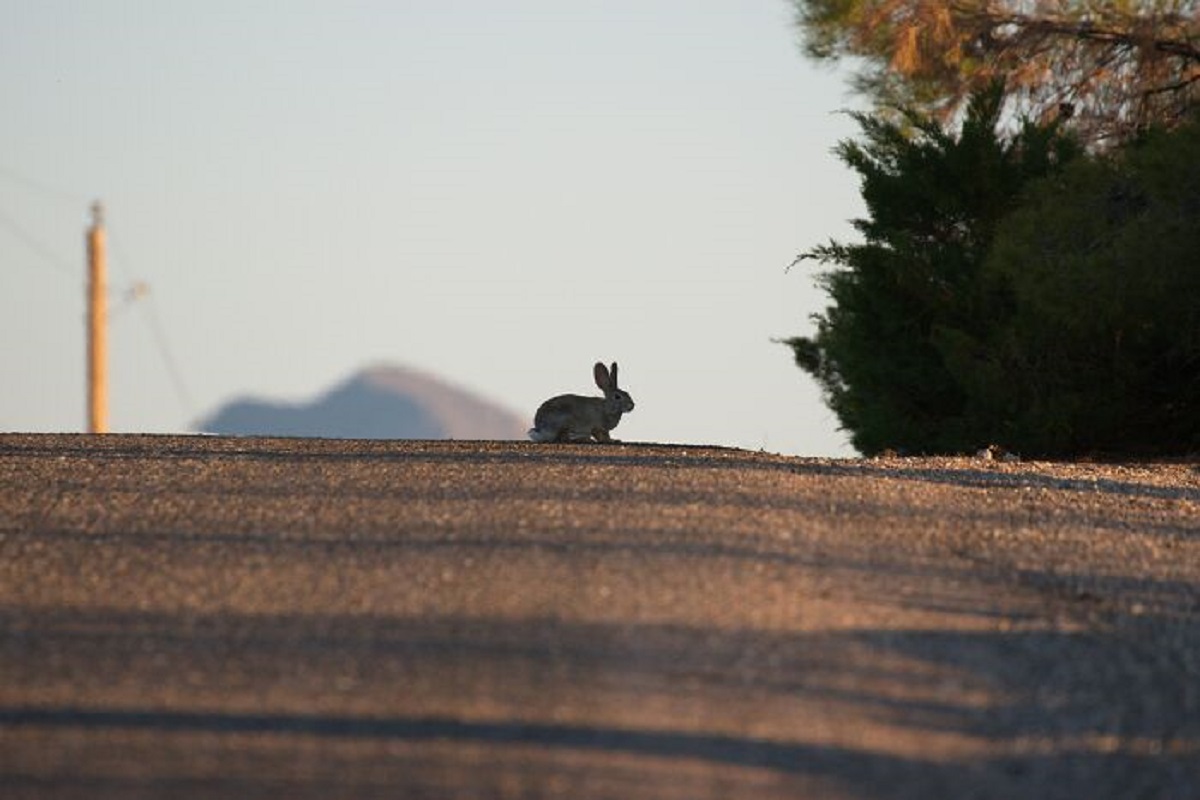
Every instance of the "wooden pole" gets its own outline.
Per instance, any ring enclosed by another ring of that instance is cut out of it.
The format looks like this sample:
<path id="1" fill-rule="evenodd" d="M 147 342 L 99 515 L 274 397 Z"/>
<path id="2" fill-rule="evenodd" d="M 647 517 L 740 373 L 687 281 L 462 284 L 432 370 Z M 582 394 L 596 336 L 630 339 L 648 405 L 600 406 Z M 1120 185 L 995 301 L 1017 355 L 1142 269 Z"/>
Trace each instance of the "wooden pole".
<path id="1" fill-rule="evenodd" d="M 108 432 L 107 351 L 107 289 L 106 266 L 106 239 L 103 221 L 103 207 L 97 200 L 92 206 L 92 223 L 87 232 L 88 277 L 87 298 L 87 321 L 88 335 L 87 358 L 88 406 L 88 432 L 98 434 Z"/>

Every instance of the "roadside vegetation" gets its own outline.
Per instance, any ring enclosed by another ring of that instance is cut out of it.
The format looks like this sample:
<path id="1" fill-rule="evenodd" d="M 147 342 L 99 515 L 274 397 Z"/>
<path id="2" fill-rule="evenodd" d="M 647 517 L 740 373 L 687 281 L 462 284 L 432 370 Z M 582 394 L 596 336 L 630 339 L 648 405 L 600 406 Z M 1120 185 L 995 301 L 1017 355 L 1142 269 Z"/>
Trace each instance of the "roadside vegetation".
<path id="1" fill-rule="evenodd" d="M 1200 52 L 1196 10 L 1177 4 L 1127 4 L 1127 15 L 1109 20 L 1106 37 L 1071 3 L 1040 5 L 1045 18 L 965 33 L 962 4 L 852 1 L 837 4 L 797 1 L 809 53 L 822 59 L 854 55 L 864 63 L 857 86 L 879 105 L 855 117 L 862 134 L 835 151 L 860 177 L 867 215 L 853 223 L 861 239 L 813 246 L 796 259 L 820 263 L 817 279 L 831 305 L 812 320 L 816 332 L 787 340 L 800 367 L 815 377 L 859 452 L 957 453 L 995 443 L 1025 455 L 1049 457 L 1186 455 L 1200 451 Z M 881 22 L 890 19 L 940 19 L 957 68 L 930 66 L 932 44 L 922 39 L 915 44 Z M 1039 81 L 1028 70 L 1007 70 L 1015 50 L 1042 64 Z M 1004 48 L 987 37 L 1009 37 Z"/>

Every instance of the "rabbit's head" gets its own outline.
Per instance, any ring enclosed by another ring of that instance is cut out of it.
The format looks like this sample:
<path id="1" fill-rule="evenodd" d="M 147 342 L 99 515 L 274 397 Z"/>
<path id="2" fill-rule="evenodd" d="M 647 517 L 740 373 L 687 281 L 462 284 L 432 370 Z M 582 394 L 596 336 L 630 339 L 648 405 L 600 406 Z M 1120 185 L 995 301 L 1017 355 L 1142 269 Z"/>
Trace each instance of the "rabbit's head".
<path id="1" fill-rule="evenodd" d="M 597 385 L 605 394 L 605 406 L 606 414 L 613 414 L 618 420 L 622 413 L 631 412 L 634 408 L 634 402 L 629 394 L 618 387 L 618 364 L 614 361 L 609 370 L 602 362 L 597 362 L 594 366 L 594 378 Z"/>

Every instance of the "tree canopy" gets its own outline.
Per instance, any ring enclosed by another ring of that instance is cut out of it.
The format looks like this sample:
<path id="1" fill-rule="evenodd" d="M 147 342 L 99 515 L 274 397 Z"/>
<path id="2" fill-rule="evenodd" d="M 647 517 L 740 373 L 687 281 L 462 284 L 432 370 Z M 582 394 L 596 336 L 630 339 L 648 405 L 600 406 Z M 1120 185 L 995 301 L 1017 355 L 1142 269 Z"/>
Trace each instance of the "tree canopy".
<path id="1" fill-rule="evenodd" d="M 991 332 L 987 348 L 977 348 L 951 368 L 976 396 L 985 397 L 1001 425 L 997 435 L 1011 447 L 1053 455 L 1086 452 L 1183 455 L 1200 452 L 1200 123 L 1199 119 L 1170 132 L 1156 131 L 1125 148 L 1120 157 L 1082 159 L 1035 187 L 1021 207 L 1001 224 L 984 268 L 984 279 L 1006 287 L 1013 315 Z"/>
<path id="2" fill-rule="evenodd" d="M 962 112 L 971 94 L 998 80 L 1005 81 L 1010 117 L 1044 122 L 1066 117 L 1081 138 L 1098 149 L 1128 140 L 1152 125 L 1170 127 L 1181 122 L 1200 97 L 1200 3 L 1195 0 L 1111 0 L 1107 3 L 1065 0 L 793 0 L 806 53 L 818 59 L 854 58 L 859 65 L 855 87 L 885 107 L 917 107 L 945 121 Z"/>
<path id="3" fill-rule="evenodd" d="M 1058 124 L 1026 123 L 1013 133 L 1003 133 L 1003 90 L 997 86 L 973 95 L 959 133 L 948 133 L 933 119 L 910 111 L 900 119 L 858 114 L 862 139 L 842 143 L 837 152 L 860 175 L 868 216 L 854 222 L 862 242 L 831 242 L 800 255 L 830 267 L 818 278 L 832 302 L 815 320 L 816 334 L 789 339 L 797 363 L 816 378 L 856 449 L 868 455 L 888 448 L 913 453 L 968 452 L 994 442 L 1029 456 L 1069 457 L 1084 454 L 1186 455 L 1200 450 L 1200 126 L 1200 114 L 1172 131 L 1151 130 L 1115 153 L 1089 154 Z"/>
<path id="4" fill-rule="evenodd" d="M 789 339 L 798 364 L 820 382 L 829 404 L 861 453 L 891 448 L 919 452 L 964 450 L 991 441 L 989 431 L 979 429 L 973 398 L 947 364 L 964 342 L 983 341 L 1007 313 L 1003 293 L 979 277 L 999 221 L 1015 208 L 1027 183 L 1056 169 L 1078 153 L 1077 145 L 1053 126 L 1026 125 L 1010 140 L 997 135 L 1003 104 L 1002 86 L 995 85 L 974 95 L 959 134 L 945 133 L 937 121 L 911 112 L 901 121 L 863 114 L 855 115 L 865 140 L 842 142 L 837 152 L 860 176 L 869 217 L 854 222 L 865 241 L 852 244 L 831 242 L 799 256 L 833 266 L 818 279 L 833 303 L 816 318 L 816 336 Z"/>

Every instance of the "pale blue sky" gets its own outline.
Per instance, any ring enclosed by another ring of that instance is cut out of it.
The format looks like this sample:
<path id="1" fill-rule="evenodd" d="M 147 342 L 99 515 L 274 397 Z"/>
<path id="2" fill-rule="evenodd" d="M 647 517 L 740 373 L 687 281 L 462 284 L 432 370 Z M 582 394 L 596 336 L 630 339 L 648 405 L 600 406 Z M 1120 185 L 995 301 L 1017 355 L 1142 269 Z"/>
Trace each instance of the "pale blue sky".
<path id="1" fill-rule="evenodd" d="M 0 430 L 77 431 L 84 427 L 83 238 L 89 201 L 100 197 L 107 208 L 115 317 L 111 329 L 111 423 L 118 431 L 180 431 L 236 395 L 303 401 L 372 362 L 397 362 L 432 372 L 530 416 L 545 396 L 589 390 L 592 361 L 616 359 L 638 406 L 616 432 L 622 439 L 719 444 L 797 454 L 848 454 L 835 420 L 777 338 L 810 330 L 808 315 L 826 304 L 806 269 L 784 270 L 798 251 L 849 232 L 848 220 L 862 212 L 855 177 L 829 151 L 855 128 L 841 110 L 853 103 L 842 75 L 803 60 L 785 0 L 412 0 L 408 2 L 0 0 L 0 263 L 3 274 Z M 150 284 L 151 298 L 126 305 L 121 297 L 137 280 Z M 155 319 L 179 373 L 176 382 L 160 352 Z"/>

